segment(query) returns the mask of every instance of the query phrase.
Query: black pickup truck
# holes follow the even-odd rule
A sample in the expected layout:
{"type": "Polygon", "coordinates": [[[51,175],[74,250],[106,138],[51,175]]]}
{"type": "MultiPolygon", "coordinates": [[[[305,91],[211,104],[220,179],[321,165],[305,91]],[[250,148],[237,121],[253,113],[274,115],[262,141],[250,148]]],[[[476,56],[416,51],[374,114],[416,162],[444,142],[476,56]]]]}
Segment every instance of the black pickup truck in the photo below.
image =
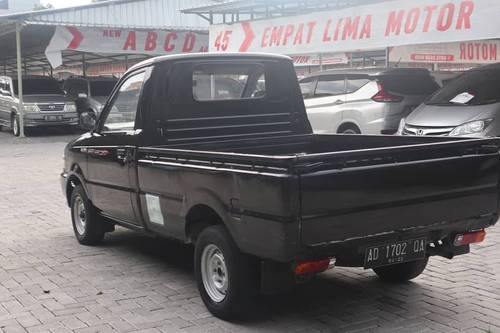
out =
{"type": "Polygon", "coordinates": [[[117,225],[195,245],[195,275],[202,299],[212,314],[227,319],[240,315],[256,300],[259,293],[284,291],[295,283],[334,266],[352,266],[370,269],[387,281],[400,282],[415,278],[424,270],[430,256],[439,255],[449,258],[469,252],[469,244],[483,241],[486,228],[497,223],[499,203],[500,139],[465,139],[445,137],[414,137],[314,135],[308,121],[292,61],[288,57],[254,54],[159,56],[131,68],[116,86],[93,131],[71,142],[66,148],[62,184],[71,212],[74,231],[79,242],[86,245],[96,244],[117,225]]]}

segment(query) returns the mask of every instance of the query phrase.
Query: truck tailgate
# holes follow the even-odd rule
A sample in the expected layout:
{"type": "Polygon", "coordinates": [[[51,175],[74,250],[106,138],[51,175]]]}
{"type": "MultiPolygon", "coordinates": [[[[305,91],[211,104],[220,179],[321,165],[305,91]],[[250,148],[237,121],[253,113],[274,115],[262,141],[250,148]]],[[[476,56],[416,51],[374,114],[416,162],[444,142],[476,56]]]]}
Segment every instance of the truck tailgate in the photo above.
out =
{"type": "Polygon", "coordinates": [[[499,189],[499,168],[498,139],[485,140],[459,141],[447,143],[379,149],[368,151],[343,152],[339,154],[317,156],[315,164],[310,160],[310,168],[303,168],[304,172],[300,175],[301,193],[301,237],[303,245],[316,245],[337,242],[391,232],[426,227],[437,224],[445,224],[496,213],[498,209],[499,189]],[[315,165],[315,170],[309,169],[315,165]]]}

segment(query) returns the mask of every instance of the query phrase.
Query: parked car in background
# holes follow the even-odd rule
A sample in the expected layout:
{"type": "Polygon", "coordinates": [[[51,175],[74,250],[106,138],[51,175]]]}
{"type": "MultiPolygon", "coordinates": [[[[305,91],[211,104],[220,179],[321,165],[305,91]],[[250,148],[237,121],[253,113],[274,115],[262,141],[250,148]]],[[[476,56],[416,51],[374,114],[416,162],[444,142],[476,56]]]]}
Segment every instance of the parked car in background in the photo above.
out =
{"type": "Polygon", "coordinates": [[[396,133],[401,119],[406,116],[430,95],[440,88],[427,70],[423,69],[390,69],[338,70],[331,70],[317,73],[300,81],[301,90],[305,101],[308,117],[315,133],[364,134],[381,134],[390,135],[396,133]]]}
{"type": "Polygon", "coordinates": [[[68,95],[75,99],[79,116],[80,125],[85,128],[91,128],[95,123],[100,114],[102,107],[111,93],[118,79],[114,77],[71,77],[66,79],[63,85],[63,89],[68,93],[68,95]]]}
{"type": "Polygon", "coordinates": [[[402,121],[399,132],[404,135],[426,135],[473,136],[477,137],[486,136],[500,136],[500,64],[493,64],[466,72],[448,84],[439,91],[402,121]]]}
{"type": "MultiPolygon", "coordinates": [[[[27,128],[45,126],[78,126],[78,117],[75,103],[64,93],[56,79],[50,77],[38,76],[27,76],[22,78],[23,91],[24,113],[24,127],[27,128]]],[[[16,136],[20,136],[20,124],[19,120],[20,114],[18,110],[19,103],[18,94],[18,81],[7,76],[0,76],[0,126],[10,127],[16,136]]]]}
{"type": "Polygon", "coordinates": [[[465,72],[461,71],[437,71],[435,72],[431,72],[431,76],[433,77],[440,87],[444,87],[445,86],[451,82],[459,76],[465,72]]]}

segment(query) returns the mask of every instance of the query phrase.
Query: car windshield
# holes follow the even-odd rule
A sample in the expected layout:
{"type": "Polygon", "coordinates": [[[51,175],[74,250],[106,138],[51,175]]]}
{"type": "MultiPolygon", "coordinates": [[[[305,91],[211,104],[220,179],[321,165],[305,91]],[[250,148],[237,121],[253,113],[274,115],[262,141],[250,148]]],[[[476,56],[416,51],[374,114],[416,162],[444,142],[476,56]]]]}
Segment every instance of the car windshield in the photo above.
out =
{"type": "MultiPolygon", "coordinates": [[[[59,84],[57,80],[50,78],[30,78],[22,80],[23,86],[23,95],[49,95],[53,94],[58,95],[65,95],[59,84]]],[[[18,80],[13,80],[14,91],[15,95],[18,95],[18,80]]]]}
{"type": "Polygon", "coordinates": [[[443,105],[441,106],[454,105],[469,106],[490,104],[495,103],[500,101],[500,73],[500,69],[490,69],[486,70],[478,70],[463,75],[452,81],[433,96],[425,103],[428,105],[443,105]]]}
{"type": "Polygon", "coordinates": [[[113,80],[105,80],[101,81],[91,81],[90,84],[90,91],[92,96],[104,96],[106,97],[110,95],[117,81],[113,80]]]}

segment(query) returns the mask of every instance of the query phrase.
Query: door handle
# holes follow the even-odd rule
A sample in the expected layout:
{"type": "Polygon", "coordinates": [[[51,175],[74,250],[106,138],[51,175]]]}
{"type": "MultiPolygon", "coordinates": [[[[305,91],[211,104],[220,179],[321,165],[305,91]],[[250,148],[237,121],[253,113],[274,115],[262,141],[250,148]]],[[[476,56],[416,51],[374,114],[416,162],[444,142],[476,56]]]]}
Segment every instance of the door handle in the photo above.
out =
{"type": "Polygon", "coordinates": [[[338,100],[334,102],[334,105],[340,105],[345,103],[341,100],[338,100]]]}
{"type": "Polygon", "coordinates": [[[131,163],[134,159],[133,155],[131,150],[126,148],[118,148],[116,153],[117,159],[120,163],[120,164],[125,165],[131,163]]]}

